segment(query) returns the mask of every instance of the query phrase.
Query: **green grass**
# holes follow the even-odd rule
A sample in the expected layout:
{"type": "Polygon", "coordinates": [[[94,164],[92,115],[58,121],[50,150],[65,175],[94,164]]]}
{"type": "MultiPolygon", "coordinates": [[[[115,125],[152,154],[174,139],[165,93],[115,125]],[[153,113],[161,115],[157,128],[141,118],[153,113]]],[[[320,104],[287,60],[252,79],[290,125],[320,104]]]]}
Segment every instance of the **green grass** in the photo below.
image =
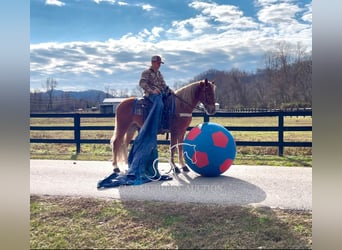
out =
{"type": "Polygon", "coordinates": [[[308,211],[294,211],[277,209],[218,205],[192,204],[184,204],[168,202],[102,200],[85,198],[31,196],[30,239],[30,248],[35,249],[65,249],[124,248],[128,249],[145,248],[185,248],[192,249],[197,248],[224,249],[295,249],[312,249],[312,213],[308,211]]]}
{"type": "MultiPolygon", "coordinates": [[[[95,144],[82,145],[80,154],[76,154],[75,146],[66,145],[40,144],[35,145],[31,145],[31,159],[73,160],[102,161],[110,161],[111,157],[111,149],[109,145],[93,145],[95,144]]],[[[299,166],[312,167],[312,154],[302,155],[291,154],[289,155],[285,154],[283,157],[277,156],[276,152],[273,154],[267,154],[261,150],[259,152],[255,149],[246,152],[246,149],[238,149],[237,155],[234,161],[234,165],[259,165],[280,166],[297,167],[299,166]]],[[[165,163],[169,156],[168,148],[165,146],[159,146],[159,156],[165,163]]]]}

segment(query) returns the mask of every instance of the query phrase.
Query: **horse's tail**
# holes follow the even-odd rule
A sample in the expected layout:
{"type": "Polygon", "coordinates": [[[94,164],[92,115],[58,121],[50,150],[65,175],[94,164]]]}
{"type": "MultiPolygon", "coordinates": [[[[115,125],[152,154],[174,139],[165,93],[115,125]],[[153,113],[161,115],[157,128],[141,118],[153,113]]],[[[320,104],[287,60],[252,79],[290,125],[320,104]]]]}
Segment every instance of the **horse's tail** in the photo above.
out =
{"type": "Polygon", "coordinates": [[[119,104],[116,110],[115,123],[115,127],[113,135],[111,139],[111,143],[113,155],[113,166],[120,162],[127,164],[128,152],[128,147],[134,135],[137,130],[137,126],[134,122],[132,116],[130,113],[133,109],[132,105],[133,105],[136,98],[132,97],[125,100],[119,104]]]}
{"type": "MultiPolygon", "coordinates": [[[[112,148],[112,153],[113,157],[112,161],[114,159],[114,155],[117,155],[116,156],[116,163],[120,163],[127,164],[127,157],[128,153],[127,146],[129,146],[125,143],[126,141],[126,133],[124,137],[120,136],[117,135],[117,131],[119,130],[115,129],[113,135],[110,140],[110,144],[112,148]],[[114,143],[115,139],[117,141],[114,143]]],[[[117,119],[115,119],[115,127],[117,128],[117,119]]]]}

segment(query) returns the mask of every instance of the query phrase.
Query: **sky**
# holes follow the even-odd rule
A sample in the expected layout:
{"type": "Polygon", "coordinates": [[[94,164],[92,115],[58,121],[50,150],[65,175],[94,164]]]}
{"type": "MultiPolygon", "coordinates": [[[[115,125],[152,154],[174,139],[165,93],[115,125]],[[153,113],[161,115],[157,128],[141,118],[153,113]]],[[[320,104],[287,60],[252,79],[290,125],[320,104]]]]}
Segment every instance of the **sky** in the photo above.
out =
{"type": "Polygon", "coordinates": [[[282,43],[289,43],[295,46],[299,44],[308,51],[312,51],[312,1],[308,0],[186,0],[145,0],[141,1],[129,0],[30,0],[30,91],[42,90],[47,78],[54,78],[57,82],[57,89],[68,91],[80,91],[92,89],[103,90],[131,90],[137,88],[141,72],[149,67],[151,56],[160,55],[165,63],[160,68],[168,85],[172,87],[186,83],[199,74],[211,69],[228,71],[235,68],[249,72],[253,72],[264,67],[264,54],[275,49],[282,43]]]}

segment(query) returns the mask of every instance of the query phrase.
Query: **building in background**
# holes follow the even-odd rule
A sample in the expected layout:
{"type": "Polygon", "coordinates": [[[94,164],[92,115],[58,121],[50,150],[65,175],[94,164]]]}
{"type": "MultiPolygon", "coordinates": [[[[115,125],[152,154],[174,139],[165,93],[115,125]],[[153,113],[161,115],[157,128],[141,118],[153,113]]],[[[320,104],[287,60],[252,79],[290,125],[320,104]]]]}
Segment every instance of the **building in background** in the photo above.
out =
{"type": "Polygon", "coordinates": [[[100,104],[100,113],[111,114],[115,114],[117,106],[120,105],[118,104],[127,98],[105,98],[102,104],[100,104]]]}

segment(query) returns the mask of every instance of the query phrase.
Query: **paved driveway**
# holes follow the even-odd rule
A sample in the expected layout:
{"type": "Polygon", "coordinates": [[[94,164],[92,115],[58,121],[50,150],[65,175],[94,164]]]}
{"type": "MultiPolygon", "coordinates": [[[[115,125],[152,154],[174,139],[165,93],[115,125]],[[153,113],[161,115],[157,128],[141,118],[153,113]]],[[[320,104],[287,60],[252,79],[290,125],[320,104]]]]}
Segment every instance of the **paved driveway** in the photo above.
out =
{"type": "MultiPolygon", "coordinates": [[[[97,182],[107,176],[112,172],[111,162],[102,161],[42,160],[30,160],[30,193],[41,195],[57,195],[91,197],[102,198],[125,199],[150,200],[181,202],[190,202],[211,203],[235,205],[257,205],[281,208],[312,210],[312,168],[306,167],[279,167],[234,165],[220,177],[202,177],[192,171],[186,174],[181,173],[172,180],[147,183],[139,186],[123,186],[101,190],[97,190],[97,182]]],[[[165,163],[159,163],[159,168],[161,173],[169,171],[169,165],[165,163]]]]}

